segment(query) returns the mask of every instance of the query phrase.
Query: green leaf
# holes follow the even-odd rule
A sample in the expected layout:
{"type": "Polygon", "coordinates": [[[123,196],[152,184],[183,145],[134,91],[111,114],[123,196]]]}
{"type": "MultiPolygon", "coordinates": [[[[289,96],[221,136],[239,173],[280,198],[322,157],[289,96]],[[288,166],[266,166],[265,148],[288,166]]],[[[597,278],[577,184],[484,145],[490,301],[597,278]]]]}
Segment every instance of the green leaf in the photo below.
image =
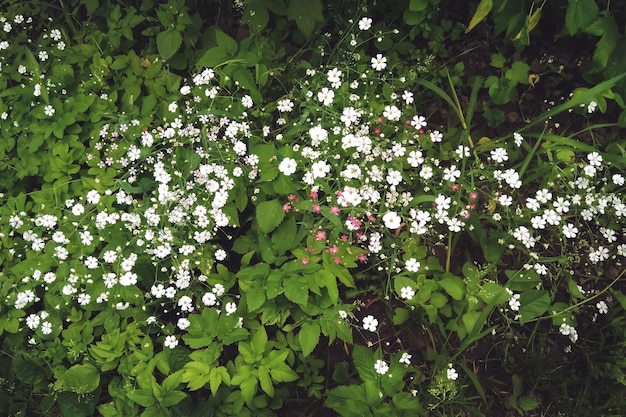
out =
{"type": "Polygon", "coordinates": [[[273,380],[277,382],[291,382],[299,379],[301,377],[297,373],[292,370],[286,363],[282,363],[275,366],[270,367],[270,373],[273,380]]]}
{"type": "Polygon", "coordinates": [[[265,393],[271,397],[273,397],[274,393],[274,387],[270,376],[270,372],[267,366],[261,365],[258,370],[259,376],[259,380],[261,388],[265,393]]]}
{"type": "Polygon", "coordinates": [[[322,0],[308,0],[306,1],[290,1],[287,10],[287,18],[291,21],[295,21],[299,29],[307,39],[311,38],[314,30],[318,23],[324,22],[323,11],[323,5],[322,0]]]}
{"type": "Polygon", "coordinates": [[[275,229],[283,220],[285,216],[285,212],[283,210],[281,202],[276,199],[274,200],[264,201],[259,204],[256,209],[256,219],[262,232],[269,233],[275,229]]]}
{"type": "Polygon", "coordinates": [[[600,71],[606,68],[609,60],[615,49],[618,44],[619,32],[615,19],[612,15],[606,15],[601,20],[604,31],[601,38],[596,45],[596,48],[593,56],[594,70],[600,71]]]}
{"type": "Polygon", "coordinates": [[[490,12],[493,6],[492,0],[481,0],[477,7],[477,8],[466,29],[465,32],[466,33],[470,32],[473,28],[486,18],[486,17],[490,12]]]}
{"type": "Polygon", "coordinates": [[[220,30],[216,30],[215,33],[217,45],[228,55],[235,55],[238,50],[238,45],[236,41],[232,38],[220,30]]]}
{"type": "Polygon", "coordinates": [[[365,346],[358,345],[354,345],[352,354],[354,365],[358,372],[360,377],[364,382],[371,381],[378,381],[378,375],[375,370],[374,366],[375,364],[375,360],[373,352],[365,346]]]}
{"type": "Polygon", "coordinates": [[[298,337],[302,351],[303,356],[305,357],[311,354],[317,345],[319,341],[321,332],[320,327],[318,323],[314,321],[315,322],[307,322],[303,323],[298,334],[298,337]]]}
{"type": "Polygon", "coordinates": [[[534,398],[529,396],[522,396],[522,397],[518,399],[518,404],[521,409],[526,412],[531,411],[535,409],[539,406],[539,402],[534,398]]]}
{"type": "Polygon", "coordinates": [[[570,35],[575,35],[580,30],[592,24],[597,18],[599,10],[596,0],[568,0],[568,7],[567,7],[565,20],[567,29],[570,35]]]}
{"type": "Polygon", "coordinates": [[[521,293],[519,301],[521,305],[519,310],[520,316],[520,324],[524,324],[535,318],[542,316],[549,308],[551,300],[549,292],[544,290],[528,290],[521,293]]]}
{"type": "Polygon", "coordinates": [[[488,304],[493,301],[496,305],[504,302],[508,300],[510,296],[507,291],[503,287],[496,283],[492,282],[485,282],[479,292],[478,295],[484,302],[488,304]]]}
{"type": "Polygon", "coordinates": [[[160,407],[169,407],[177,404],[187,397],[187,394],[178,390],[174,390],[176,391],[167,392],[159,402],[160,407]]]}
{"type": "Polygon", "coordinates": [[[309,291],[308,286],[306,281],[303,277],[299,275],[285,277],[283,282],[284,292],[285,296],[291,301],[298,304],[302,305],[306,305],[308,301],[308,295],[309,291]]]}
{"type": "Polygon", "coordinates": [[[250,404],[255,396],[257,389],[258,381],[256,377],[250,374],[249,377],[243,380],[240,385],[241,392],[244,399],[246,403],[250,404]]]}
{"type": "Polygon", "coordinates": [[[130,399],[134,402],[144,407],[150,407],[155,403],[155,399],[153,395],[152,390],[148,389],[133,389],[128,391],[126,395],[130,399]]]}
{"type": "Polygon", "coordinates": [[[465,284],[461,278],[453,275],[445,275],[438,283],[450,296],[456,300],[462,300],[465,293],[465,284]]]}
{"type": "Polygon", "coordinates": [[[254,334],[250,340],[250,345],[252,349],[255,354],[263,354],[267,345],[268,339],[267,333],[264,326],[261,326],[254,334]]]}
{"type": "Polygon", "coordinates": [[[424,10],[425,10],[429,3],[428,0],[411,0],[409,6],[409,10],[416,12],[420,12],[424,10]]]}
{"type": "Polygon", "coordinates": [[[182,44],[182,35],[177,31],[173,29],[169,29],[159,33],[156,38],[158,51],[161,56],[163,60],[167,61],[169,59],[178,51],[182,44]]]}
{"type": "Polygon", "coordinates": [[[100,375],[98,369],[94,366],[90,364],[78,364],[80,365],[75,365],[68,369],[61,377],[58,382],[60,385],[61,389],[73,392],[79,394],[86,394],[95,391],[100,383],[100,375]]]}

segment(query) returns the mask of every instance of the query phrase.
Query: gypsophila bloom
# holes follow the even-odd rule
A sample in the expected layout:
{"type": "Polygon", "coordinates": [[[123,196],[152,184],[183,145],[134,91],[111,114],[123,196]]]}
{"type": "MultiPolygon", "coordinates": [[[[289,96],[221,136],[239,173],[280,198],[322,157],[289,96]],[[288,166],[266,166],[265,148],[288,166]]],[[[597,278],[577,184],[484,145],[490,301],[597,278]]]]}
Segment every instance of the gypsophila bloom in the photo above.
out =
{"type": "Polygon", "coordinates": [[[491,159],[498,163],[501,163],[508,160],[508,155],[506,149],[502,148],[497,148],[493,150],[492,150],[490,154],[491,154],[491,159]]]}
{"type": "Polygon", "coordinates": [[[51,105],[46,105],[44,108],[44,114],[49,117],[53,116],[55,114],[55,110],[53,106],[51,105]]]}
{"type": "Polygon", "coordinates": [[[287,176],[289,176],[295,173],[296,171],[297,166],[297,162],[292,158],[287,157],[282,160],[278,168],[280,172],[287,176]]]}
{"type": "Polygon", "coordinates": [[[376,57],[372,57],[371,62],[373,69],[377,71],[381,71],[386,68],[387,64],[386,65],[387,59],[381,54],[377,54],[376,57]]]}
{"type": "Polygon", "coordinates": [[[389,366],[385,361],[381,360],[377,360],[374,365],[374,368],[377,373],[381,375],[385,375],[389,370],[389,366]]]}
{"type": "Polygon", "coordinates": [[[402,220],[400,216],[395,212],[391,211],[392,212],[387,212],[383,217],[382,219],[386,227],[390,229],[397,229],[401,224],[402,220]]]}
{"type": "Polygon", "coordinates": [[[412,104],[414,101],[414,95],[412,92],[405,90],[402,95],[402,99],[404,100],[406,105],[412,104]]]}
{"type": "Polygon", "coordinates": [[[456,370],[452,367],[452,364],[450,364],[449,363],[448,368],[446,373],[447,379],[452,380],[457,380],[459,375],[458,374],[456,370]]]}
{"type": "Polygon", "coordinates": [[[170,349],[174,349],[178,344],[179,343],[176,337],[172,335],[170,335],[165,337],[164,346],[170,349]]]}
{"type": "Polygon", "coordinates": [[[250,108],[253,107],[254,104],[252,99],[249,95],[245,95],[241,100],[242,105],[246,108],[250,108]]]}
{"type": "Polygon", "coordinates": [[[400,359],[399,358],[399,362],[408,365],[410,365],[411,362],[410,361],[412,357],[408,352],[403,352],[403,353],[400,359]]]}
{"type": "Polygon", "coordinates": [[[331,90],[326,87],[325,87],[317,94],[318,101],[322,102],[323,106],[328,106],[333,103],[334,98],[335,94],[333,90],[331,90]]]}
{"type": "Polygon", "coordinates": [[[605,301],[600,301],[596,304],[596,308],[597,308],[599,313],[602,314],[607,314],[608,312],[608,307],[605,301]]]}
{"type": "Polygon", "coordinates": [[[418,272],[421,265],[415,258],[409,258],[405,263],[405,267],[407,271],[412,272],[418,272]]]}
{"type": "Polygon", "coordinates": [[[411,300],[415,294],[415,292],[411,287],[407,286],[402,288],[401,289],[401,298],[408,300],[411,300]]]}
{"type": "Polygon", "coordinates": [[[358,23],[358,26],[361,31],[369,30],[371,27],[372,23],[372,19],[367,17],[364,17],[360,19],[358,23]]]}
{"type": "Polygon", "coordinates": [[[378,320],[371,315],[369,315],[363,318],[363,326],[364,330],[367,330],[371,332],[375,332],[377,328],[378,324],[378,320]]]}

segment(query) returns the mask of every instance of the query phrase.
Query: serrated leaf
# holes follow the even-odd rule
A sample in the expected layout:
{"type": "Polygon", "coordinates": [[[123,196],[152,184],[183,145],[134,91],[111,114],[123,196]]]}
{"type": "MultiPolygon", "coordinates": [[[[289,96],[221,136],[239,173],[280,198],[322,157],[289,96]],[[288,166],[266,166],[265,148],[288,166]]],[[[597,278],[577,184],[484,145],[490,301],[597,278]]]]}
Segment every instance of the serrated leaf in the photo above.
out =
{"type": "Polygon", "coordinates": [[[303,356],[305,357],[311,354],[317,345],[319,341],[321,332],[319,324],[316,322],[306,322],[302,324],[298,337],[302,351],[303,356]]]}
{"type": "Polygon", "coordinates": [[[317,24],[324,21],[323,12],[323,4],[321,0],[309,0],[305,1],[290,1],[287,10],[287,16],[288,20],[295,21],[299,29],[307,39],[310,39],[317,24]]]}
{"type": "Polygon", "coordinates": [[[575,35],[579,30],[588,26],[596,20],[599,12],[599,9],[596,0],[568,0],[568,6],[566,12],[566,27],[570,35],[575,35]]]}
{"type": "Polygon", "coordinates": [[[61,384],[62,389],[79,394],[84,394],[92,392],[96,390],[100,382],[100,374],[97,368],[90,364],[80,364],[73,366],[66,371],[59,380],[61,384]]]}
{"type": "Polygon", "coordinates": [[[153,395],[152,390],[146,389],[133,389],[127,392],[126,396],[134,402],[144,407],[150,407],[155,403],[155,399],[153,395]]]}
{"type": "Polygon", "coordinates": [[[352,359],[361,379],[365,382],[370,381],[378,381],[378,375],[375,370],[375,360],[374,355],[372,351],[366,347],[359,345],[354,345],[352,355],[352,359]]]}
{"type": "Polygon", "coordinates": [[[274,387],[270,375],[269,369],[265,366],[261,365],[258,370],[259,378],[260,385],[262,390],[268,395],[272,398],[274,395],[274,387]]]}
{"type": "Polygon", "coordinates": [[[462,279],[459,277],[451,275],[447,275],[438,282],[441,287],[455,300],[462,300],[465,293],[465,285],[462,279]]]}
{"type": "Polygon", "coordinates": [[[521,293],[519,300],[520,304],[519,314],[520,312],[520,324],[524,324],[535,318],[542,316],[549,309],[551,300],[549,292],[544,290],[528,290],[521,293]]]}
{"type": "Polygon", "coordinates": [[[304,305],[308,302],[308,286],[305,280],[301,276],[297,275],[295,276],[290,276],[285,278],[283,282],[284,292],[285,296],[291,301],[297,304],[304,305]]]}
{"type": "Polygon", "coordinates": [[[477,7],[477,8],[466,29],[464,33],[469,33],[473,28],[486,18],[487,15],[491,12],[493,5],[492,0],[481,0],[477,7]]]}
{"type": "Polygon", "coordinates": [[[167,61],[169,59],[178,51],[182,44],[182,35],[177,31],[173,29],[168,29],[167,31],[161,32],[157,35],[157,49],[163,60],[167,61]]]}
{"type": "Polygon", "coordinates": [[[256,209],[256,219],[262,232],[269,233],[275,229],[283,221],[285,214],[281,203],[278,199],[261,202],[256,209]]]}

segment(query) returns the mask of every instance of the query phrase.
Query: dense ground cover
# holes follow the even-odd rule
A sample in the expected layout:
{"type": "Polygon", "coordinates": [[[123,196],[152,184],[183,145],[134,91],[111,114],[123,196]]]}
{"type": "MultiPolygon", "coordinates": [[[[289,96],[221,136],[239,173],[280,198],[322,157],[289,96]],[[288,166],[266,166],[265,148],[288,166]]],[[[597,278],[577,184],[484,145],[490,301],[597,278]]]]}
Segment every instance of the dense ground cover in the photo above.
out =
{"type": "Polygon", "coordinates": [[[10,415],[116,416],[273,415],[409,416],[418,415],[622,415],[624,411],[624,255],[626,141],[622,137],[624,77],[621,70],[624,11],[602,1],[508,2],[479,1],[466,5],[451,1],[361,2],[357,1],[135,2],[93,1],[30,5],[9,1],[0,8],[0,174],[0,342],[0,409],[10,415]],[[571,42],[583,47],[561,52],[571,42]]]}

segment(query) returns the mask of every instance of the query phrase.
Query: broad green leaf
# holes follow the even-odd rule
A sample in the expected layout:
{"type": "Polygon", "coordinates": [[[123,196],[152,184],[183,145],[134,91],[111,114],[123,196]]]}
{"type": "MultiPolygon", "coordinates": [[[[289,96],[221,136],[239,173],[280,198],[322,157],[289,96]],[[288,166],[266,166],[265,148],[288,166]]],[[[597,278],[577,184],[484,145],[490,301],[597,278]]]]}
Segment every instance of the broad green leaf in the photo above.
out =
{"type": "Polygon", "coordinates": [[[409,10],[416,12],[420,12],[424,10],[425,10],[429,3],[429,1],[427,0],[411,0],[409,6],[409,10]]]}
{"type": "Polygon", "coordinates": [[[600,71],[607,67],[609,60],[619,43],[619,31],[614,16],[610,15],[606,15],[601,19],[604,30],[601,38],[596,45],[593,57],[594,69],[600,71]]]}
{"type": "Polygon", "coordinates": [[[469,311],[462,316],[462,320],[466,331],[469,333],[472,331],[478,320],[481,314],[480,312],[476,311],[469,311]]]}
{"type": "Polygon", "coordinates": [[[305,357],[311,354],[317,345],[319,341],[321,329],[318,323],[314,321],[312,322],[307,322],[303,323],[298,334],[298,337],[302,351],[303,356],[305,357]]]}
{"type": "Polygon", "coordinates": [[[568,0],[568,7],[567,7],[565,20],[567,29],[570,35],[575,35],[579,30],[588,26],[596,20],[598,16],[599,10],[596,0],[568,0]]]}
{"type": "Polygon", "coordinates": [[[375,360],[373,352],[369,349],[367,347],[355,344],[353,348],[352,357],[355,367],[357,370],[361,379],[366,382],[369,381],[378,381],[378,374],[377,374],[374,366],[375,364],[375,360]]]}
{"type": "Polygon", "coordinates": [[[255,354],[263,354],[267,345],[268,339],[267,333],[264,326],[261,326],[254,334],[250,340],[250,345],[255,354]]]}
{"type": "Polygon", "coordinates": [[[215,30],[216,41],[219,47],[227,54],[231,55],[235,55],[238,49],[238,45],[236,41],[232,38],[220,30],[215,30]]]}
{"type": "Polygon", "coordinates": [[[308,302],[308,295],[309,291],[308,286],[305,280],[302,276],[296,275],[286,277],[283,282],[284,292],[285,296],[291,301],[297,304],[304,305],[308,302]]]}
{"type": "Polygon", "coordinates": [[[282,223],[272,235],[271,240],[276,251],[278,255],[283,255],[290,249],[294,246],[294,240],[297,235],[297,227],[295,217],[291,217],[282,223]]]}
{"type": "Polygon", "coordinates": [[[494,301],[495,305],[500,304],[508,300],[510,296],[508,292],[504,288],[498,284],[493,282],[485,282],[477,295],[481,298],[481,300],[488,304],[494,301]]]}
{"type": "Polygon", "coordinates": [[[271,379],[269,370],[267,366],[261,365],[258,370],[259,378],[260,385],[262,390],[268,395],[272,398],[274,395],[274,387],[271,379]]]}
{"type": "Polygon", "coordinates": [[[523,396],[518,399],[518,403],[520,407],[523,411],[527,412],[531,411],[535,409],[539,406],[539,402],[535,398],[528,396],[523,396]]]}
{"type": "Polygon", "coordinates": [[[61,389],[73,392],[79,394],[86,394],[95,391],[100,383],[100,374],[97,368],[90,364],[78,364],[80,365],[75,365],[68,369],[61,377],[58,382],[60,383],[61,389]]]}
{"type": "Polygon", "coordinates": [[[179,50],[182,44],[182,35],[177,31],[173,29],[169,29],[165,31],[158,34],[156,39],[157,43],[157,49],[163,60],[167,61],[169,59],[179,50]]]}
{"type": "Polygon", "coordinates": [[[283,221],[285,214],[282,203],[277,199],[274,200],[264,201],[259,204],[256,209],[256,219],[262,232],[269,233],[275,229],[283,221]]]}
{"type": "Polygon", "coordinates": [[[287,10],[287,16],[288,20],[295,21],[298,28],[303,34],[305,38],[310,39],[316,26],[324,21],[322,0],[308,0],[306,1],[290,1],[287,10]]]}
{"type": "Polygon", "coordinates": [[[241,391],[243,397],[247,404],[251,404],[254,397],[257,391],[258,381],[257,377],[253,376],[254,375],[249,375],[249,377],[245,379],[239,384],[241,391]]]}
{"type": "Polygon", "coordinates": [[[481,0],[477,7],[477,8],[466,29],[465,32],[466,33],[470,32],[473,28],[486,18],[486,16],[490,13],[493,6],[492,0],[481,0]]]}
{"type": "Polygon", "coordinates": [[[134,402],[144,407],[150,407],[155,403],[155,399],[153,395],[152,390],[148,389],[133,389],[128,391],[126,395],[130,399],[134,402]]]}
{"type": "Polygon", "coordinates": [[[277,382],[291,382],[299,379],[301,377],[297,373],[292,370],[286,363],[282,363],[275,366],[270,367],[270,373],[273,380],[277,382]]]}
{"type": "Polygon", "coordinates": [[[450,296],[456,300],[462,300],[465,293],[465,284],[461,278],[453,275],[447,275],[437,282],[450,296]]]}
{"type": "Polygon", "coordinates": [[[521,293],[519,301],[521,306],[519,311],[520,315],[520,324],[524,324],[534,319],[543,315],[549,309],[551,300],[549,292],[544,290],[528,290],[521,293]]]}

